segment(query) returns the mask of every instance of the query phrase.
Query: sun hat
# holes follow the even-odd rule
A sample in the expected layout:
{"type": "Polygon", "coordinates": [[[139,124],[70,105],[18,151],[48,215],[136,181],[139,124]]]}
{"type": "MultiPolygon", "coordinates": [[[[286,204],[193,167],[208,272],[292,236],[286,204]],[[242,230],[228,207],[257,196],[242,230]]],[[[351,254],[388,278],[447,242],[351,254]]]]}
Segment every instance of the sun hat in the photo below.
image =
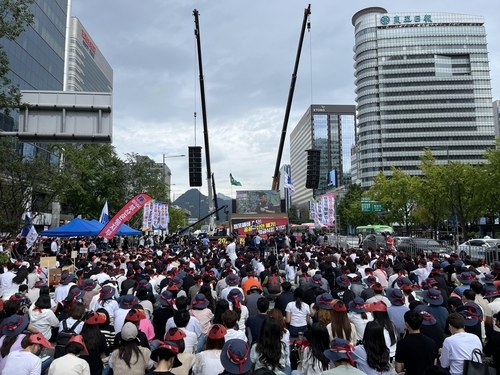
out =
{"type": "Polygon", "coordinates": [[[438,285],[438,281],[437,283],[436,279],[432,278],[427,278],[425,281],[428,286],[438,285]]]}
{"type": "Polygon", "coordinates": [[[169,285],[167,289],[170,290],[180,290],[183,284],[183,280],[178,276],[176,276],[172,278],[169,285]]]}
{"type": "Polygon", "coordinates": [[[481,309],[475,302],[470,302],[465,305],[460,306],[455,309],[455,312],[461,314],[465,319],[465,326],[475,326],[479,322],[483,321],[483,314],[481,309]]]}
{"type": "Polygon", "coordinates": [[[171,352],[172,356],[170,357],[175,357],[172,367],[178,367],[182,366],[182,362],[178,359],[177,355],[179,352],[179,350],[176,344],[170,341],[165,341],[163,342],[158,340],[159,344],[160,344],[157,348],[152,351],[150,357],[153,361],[158,362],[158,355],[160,350],[165,349],[171,352]]]}
{"type": "Polygon", "coordinates": [[[68,297],[71,296],[77,300],[82,300],[85,295],[86,292],[85,291],[80,289],[77,285],[73,285],[70,289],[68,293],[68,297]]]}
{"type": "Polygon", "coordinates": [[[219,339],[224,338],[227,333],[227,328],[220,324],[215,324],[211,326],[208,333],[208,337],[211,339],[215,340],[219,339]]]}
{"type": "Polygon", "coordinates": [[[481,280],[484,284],[488,284],[492,285],[496,279],[496,276],[492,274],[486,274],[485,276],[481,278],[481,280]]]}
{"type": "Polygon", "coordinates": [[[166,290],[163,291],[163,292],[159,294],[159,301],[162,306],[173,306],[174,302],[173,295],[170,291],[166,290]]]}
{"type": "Polygon", "coordinates": [[[332,305],[334,300],[331,294],[327,293],[319,294],[316,298],[316,305],[320,308],[327,310],[331,310],[332,309],[332,305]]]}
{"type": "Polygon", "coordinates": [[[112,286],[106,285],[104,286],[103,286],[100,292],[99,299],[100,300],[107,300],[113,298],[115,294],[115,290],[112,286]]]}
{"type": "Polygon", "coordinates": [[[131,309],[133,305],[140,303],[136,296],[130,294],[126,294],[128,295],[123,296],[120,301],[119,304],[119,308],[124,309],[131,309]]]}
{"type": "Polygon", "coordinates": [[[370,287],[377,282],[377,280],[375,276],[369,276],[367,277],[363,280],[368,287],[370,287]]]}
{"type": "Polygon", "coordinates": [[[37,344],[49,349],[53,349],[52,345],[49,342],[43,335],[42,333],[38,333],[34,334],[31,334],[29,337],[29,343],[32,344],[37,344]]]}
{"type": "Polygon", "coordinates": [[[250,370],[252,363],[250,356],[250,346],[244,341],[240,339],[231,339],[226,342],[223,347],[221,352],[220,359],[221,363],[225,370],[232,374],[244,374],[250,370]]]}
{"type": "Polygon", "coordinates": [[[79,354],[87,355],[89,354],[85,343],[82,335],[73,335],[69,340],[67,344],[65,345],[67,345],[73,342],[76,343],[80,344],[82,347],[81,353],[79,354]]]}
{"type": "Polygon", "coordinates": [[[423,319],[422,322],[423,325],[429,325],[427,326],[433,325],[437,323],[437,321],[429,311],[429,307],[426,305],[421,304],[415,307],[414,311],[420,313],[423,319]]]}
{"type": "Polygon", "coordinates": [[[206,308],[209,304],[209,301],[204,294],[200,293],[198,293],[192,301],[191,303],[191,307],[194,309],[202,309],[206,308]]]}
{"type": "Polygon", "coordinates": [[[228,274],[230,275],[226,276],[225,281],[228,286],[237,286],[239,281],[238,278],[239,277],[235,274],[228,274]]]}
{"type": "Polygon", "coordinates": [[[42,280],[40,280],[36,282],[33,287],[35,288],[39,288],[42,287],[47,286],[46,282],[42,280]]]}
{"type": "MultiPolygon", "coordinates": [[[[257,285],[253,285],[248,289],[247,294],[247,295],[253,293],[253,292],[257,292],[261,293],[262,292],[261,288],[257,285]]],[[[283,286],[284,282],[282,285],[283,286]]]]}
{"type": "Polygon", "coordinates": [[[404,305],[405,302],[403,290],[399,289],[390,288],[386,290],[386,295],[387,297],[390,301],[393,306],[400,306],[404,305]]]}
{"type": "Polygon", "coordinates": [[[387,305],[382,301],[378,301],[376,302],[368,303],[364,305],[365,309],[369,312],[387,312],[387,305]]]}
{"type": "Polygon", "coordinates": [[[397,279],[397,284],[401,290],[405,291],[414,289],[413,288],[413,284],[410,279],[406,277],[402,277],[397,279]]]}
{"type": "Polygon", "coordinates": [[[96,287],[97,283],[97,282],[91,279],[87,279],[83,280],[83,290],[87,291],[91,291],[92,290],[96,287]]]}
{"type": "Polygon", "coordinates": [[[466,285],[471,283],[473,281],[477,280],[477,278],[473,273],[469,272],[462,272],[461,274],[457,274],[456,276],[457,278],[461,283],[466,285]]]}
{"type": "Polygon", "coordinates": [[[74,276],[75,275],[67,273],[69,274],[63,274],[61,277],[60,284],[63,285],[68,285],[74,278],[74,276]]]}
{"type": "Polygon", "coordinates": [[[4,335],[8,337],[16,336],[22,333],[27,328],[29,324],[29,320],[27,316],[14,314],[15,315],[5,318],[0,326],[1,335],[4,335]]]}
{"type": "Polygon", "coordinates": [[[377,282],[375,282],[375,283],[371,285],[371,289],[375,291],[383,291],[384,288],[383,287],[381,283],[377,282]]]}
{"type": "Polygon", "coordinates": [[[315,287],[321,288],[323,285],[323,283],[322,278],[320,274],[314,274],[309,280],[310,286],[315,287]]]}
{"type": "Polygon", "coordinates": [[[165,341],[178,341],[183,339],[187,336],[185,332],[181,329],[176,327],[172,327],[175,328],[175,333],[173,334],[169,334],[170,330],[165,333],[164,337],[165,341]]]}
{"type": "Polygon", "coordinates": [[[332,302],[332,310],[338,312],[343,312],[347,311],[347,309],[346,305],[342,300],[336,299],[332,302]]]}
{"type": "Polygon", "coordinates": [[[500,287],[495,285],[486,285],[485,289],[484,290],[484,298],[491,298],[500,296],[500,287]]]}
{"type": "Polygon", "coordinates": [[[349,311],[357,313],[360,313],[367,312],[367,311],[364,305],[365,303],[365,301],[360,297],[356,297],[351,301],[350,301],[348,305],[349,311]]]}
{"type": "Polygon", "coordinates": [[[429,303],[431,305],[437,306],[442,305],[443,301],[443,296],[441,295],[441,291],[437,289],[429,289],[424,291],[423,290],[422,296],[425,302],[429,303]]]}
{"type": "Polygon", "coordinates": [[[343,276],[338,276],[335,281],[338,286],[344,288],[348,288],[351,283],[351,279],[347,276],[345,275],[341,275],[343,276]]]}
{"type": "Polygon", "coordinates": [[[330,342],[330,348],[324,351],[325,356],[332,361],[338,361],[342,359],[346,359],[350,362],[353,367],[355,363],[352,357],[351,352],[355,349],[346,339],[336,338],[330,342]]]}
{"type": "Polygon", "coordinates": [[[136,325],[130,322],[126,322],[123,326],[121,332],[121,338],[126,341],[131,341],[137,338],[138,332],[136,325]]]}
{"type": "Polygon", "coordinates": [[[90,325],[94,325],[105,324],[107,319],[106,315],[102,313],[93,312],[85,319],[85,323],[90,325]]]}
{"type": "Polygon", "coordinates": [[[241,303],[243,300],[243,295],[239,289],[238,288],[235,288],[231,289],[226,299],[236,307],[239,308],[241,303]]]}
{"type": "Polygon", "coordinates": [[[137,309],[132,309],[128,311],[125,318],[125,322],[138,322],[146,317],[144,311],[137,309]]]}

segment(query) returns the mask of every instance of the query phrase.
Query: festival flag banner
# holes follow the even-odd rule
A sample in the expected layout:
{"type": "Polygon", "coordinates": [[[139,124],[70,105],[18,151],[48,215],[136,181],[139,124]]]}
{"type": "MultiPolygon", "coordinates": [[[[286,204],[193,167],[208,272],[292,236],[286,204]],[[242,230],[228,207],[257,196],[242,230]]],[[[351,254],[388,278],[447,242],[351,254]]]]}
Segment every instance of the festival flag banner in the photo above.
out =
{"type": "Polygon", "coordinates": [[[164,202],[161,203],[160,218],[160,229],[163,230],[167,230],[169,221],[169,217],[168,208],[169,207],[168,203],[164,202]]]}
{"type": "Polygon", "coordinates": [[[159,230],[160,228],[160,220],[161,214],[160,214],[162,203],[162,202],[155,201],[153,205],[153,222],[152,224],[153,230],[159,230]]]}
{"type": "Polygon", "coordinates": [[[289,196],[291,196],[295,193],[295,189],[293,183],[291,179],[291,177],[288,173],[284,172],[284,188],[288,189],[289,196]]]}
{"type": "Polygon", "coordinates": [[[103,224],[107,224],[109,221],[108,203],[107,201],[106,201],[103,207],[99,220],[99,222],[103,224]]]}
{"type": "Polygon", "coordinates": [[[32,247],[38,237],[38,234],[32,222],[29,212],[26,212],[25,217],[27,224],[23,229],[21,235],[21,236],[26,238],[27,245],[28,249],[32,247]]]}
{"type": "Polygon", "coordinates": [[[152,223],[154,200],[151,200],[144,205],[143,210],[143,218],[142,231],[152,231],[152,223]]]}
{"type": "Polygon", "coordinates": [[[140,193],[135,196],[120,209],[113,217],[104,227],[98,235],[98,236],[106,238],[111,239],[115,236],[119,229],[121,225],[127,221],[144,206],[147,202],[151,200],[150,196],[144,193],[140,193]]]}

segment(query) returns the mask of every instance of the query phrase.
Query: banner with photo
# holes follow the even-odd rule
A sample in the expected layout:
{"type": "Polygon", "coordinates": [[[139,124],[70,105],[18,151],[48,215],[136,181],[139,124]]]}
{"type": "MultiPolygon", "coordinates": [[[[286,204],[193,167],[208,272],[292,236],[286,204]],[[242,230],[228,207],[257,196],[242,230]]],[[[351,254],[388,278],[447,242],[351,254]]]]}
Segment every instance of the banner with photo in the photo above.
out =
{"type": "Polygon", "coordinates": [[[281,200],[279,191],[269,190],[259,190],[251,191],[245,190],[247,191],[236,191],[236,214],[258,214],[281,213],[281,200]]]}
{"type": "Polygon", "coordinates": [[[144,206],[143,217],[142,231],[167,230],[169,221],[168,203],[164,202],[154,201],[154,200],[149,202],[144,206]]]}
{"type": "Polygon", "coordinates": [[[315,226],[322,226],[335,227],[335,198],[334,194],[326,194],[321,196],[317,200],[311,199],[310,204],[310,219],[314,221],[315,226]]]}

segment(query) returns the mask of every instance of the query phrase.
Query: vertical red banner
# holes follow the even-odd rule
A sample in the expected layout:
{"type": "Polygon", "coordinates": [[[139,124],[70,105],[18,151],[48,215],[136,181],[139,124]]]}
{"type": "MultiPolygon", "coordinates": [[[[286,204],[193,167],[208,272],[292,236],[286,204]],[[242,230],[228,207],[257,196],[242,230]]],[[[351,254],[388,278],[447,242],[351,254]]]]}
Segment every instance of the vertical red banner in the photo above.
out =
{"type": "Polygon", "coordinates": [[[104,237],[108,239],[111,239],[115,236],[122,224],[129,220],[136,213],[149,201],[152,200],[150,196],[144,193],[142,193],[135,196],[123,207],[115,214],[101,231],[98,236],[104,237]]]}

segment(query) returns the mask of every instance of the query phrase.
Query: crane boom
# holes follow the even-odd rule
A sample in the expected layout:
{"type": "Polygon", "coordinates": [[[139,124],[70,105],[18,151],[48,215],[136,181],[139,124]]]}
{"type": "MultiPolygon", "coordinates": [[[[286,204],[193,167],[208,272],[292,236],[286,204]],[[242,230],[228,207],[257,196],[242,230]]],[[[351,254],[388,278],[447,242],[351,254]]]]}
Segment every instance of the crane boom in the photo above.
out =
{"type": "Polygon", "coordinates": [[[278,152],[275,169],[273,177],[272,190],[279,190],[279,179],[280,175],[279,172],[286,135],[288,123],[294,91],[297,75],[301,53],[303,41],[304,36],[306,27],[308,18],[311,13],[311,5],[310,3],[304,11],[304,15],[296,57],[294,69],[292,75],[290,87],[288,97],[283,124],[278,152]]]}
{"type": "MultiPolygon", "coordinates": [[[[194,17],[195,27],[194,31],[197,44],[197,48],[199,71],[200,91],[203,126],[204,132],[204,137],[205,153],[207,174],[208,196],[209,213],[214,211],[214,200],[212,192],[212,176],[210,159],[209,140],[206,107],[205,95],[204,80],[201,47],[200,31],[199,26],[199,13],[195,8],[193,12],[194,17]]],[[[212,231],[215,227],[213,213],[209,220],[209,230],[212,231]]]]}

